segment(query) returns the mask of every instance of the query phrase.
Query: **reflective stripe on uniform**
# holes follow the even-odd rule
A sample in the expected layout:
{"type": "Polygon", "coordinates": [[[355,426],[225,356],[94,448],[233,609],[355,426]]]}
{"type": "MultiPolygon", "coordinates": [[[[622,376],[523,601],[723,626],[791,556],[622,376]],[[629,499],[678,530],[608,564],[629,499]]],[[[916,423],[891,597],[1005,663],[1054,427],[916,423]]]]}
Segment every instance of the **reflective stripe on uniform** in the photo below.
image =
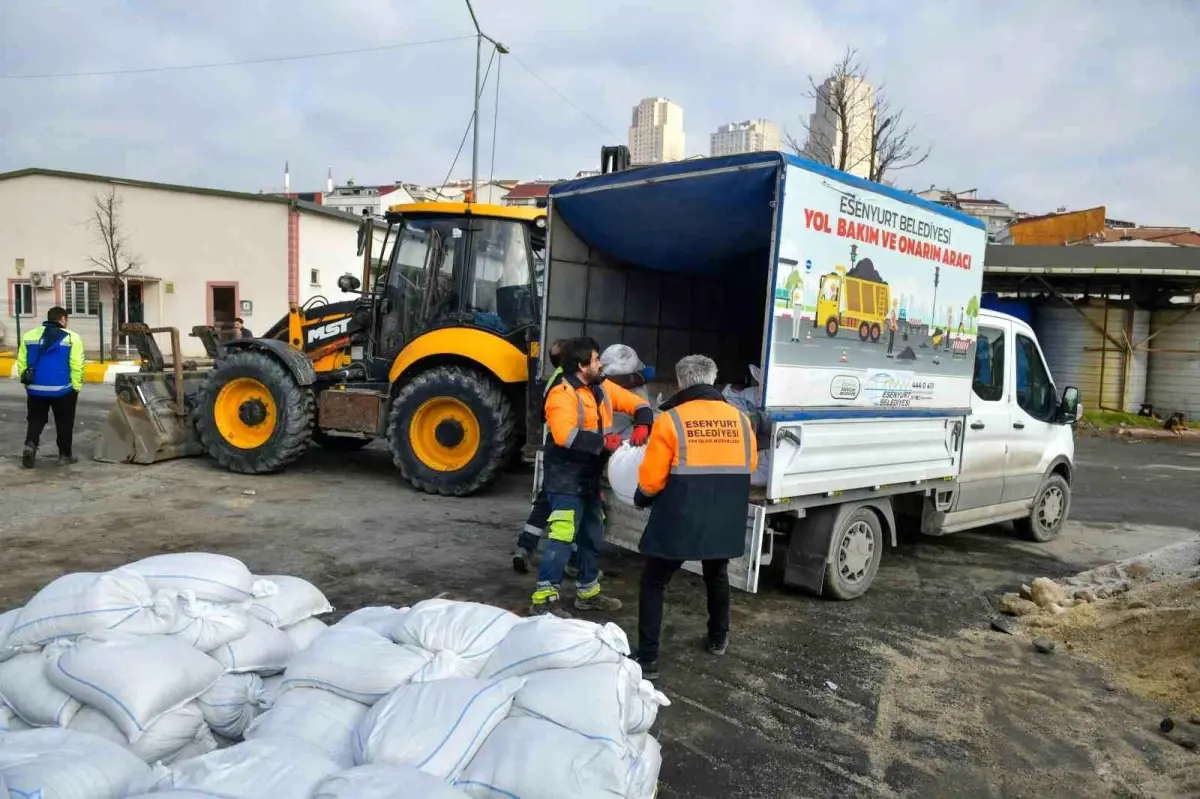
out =
{"type": "Polygon", "coordinates": [[[65,389],[69,389],[73,386],[69,384],[65,385],[53,386],[40,385],[36,384],[26,385],[26,389],[32,391],[61,391],[65,389]]]}
{"type": "Polygon", "coordinates": [[[545,584],[539,583],[531,598],[532,604],[537,605],[543,604],[552,599],[559,599],[559,593],[557,587],[550,584],[545,584]]]}
{"type": "Polygon", "coordinates": [[[590,599],[600,594],[601,590],[598,580],[586,585],[578,585],[576,589],[576,596],[580,599],[590,599]]]}
{"type": "Polygon", "coordinates": [[[743,413],[738,413],[744,451],[744,465],[689,465],[688,460],[688,447],[685,427],[682,419],[676,408],[672,408],[667,412],[675,428],[677,439],[678,464],[671,467],[670,474],[751,474],[752,448],[748,421],[743,413]]]}
{"type": "Polygon", "coordinates": [[[557,510],[551,512],[548,518],[547,536],[552,540],[568,543],[572,543],[575,538],[576,527],[574,510],[557,510]]]}

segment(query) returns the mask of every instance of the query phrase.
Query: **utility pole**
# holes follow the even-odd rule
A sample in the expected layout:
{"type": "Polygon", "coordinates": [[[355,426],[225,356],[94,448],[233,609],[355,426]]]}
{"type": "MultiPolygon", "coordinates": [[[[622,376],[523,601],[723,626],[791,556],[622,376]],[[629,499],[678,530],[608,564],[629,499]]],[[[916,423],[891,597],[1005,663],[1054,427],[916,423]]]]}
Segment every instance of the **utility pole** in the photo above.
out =
{"type": "Polygon", "coordinates": [[[482,32],[470,0],[465,1],[477,32],[477,42],[474,89],[472,175],[471,179],[472,191],[471,198],[472,202],[478,202],[478,187],[479,123],[479,103],[481,92],[481,50],[483,39],[489,41],[496,49],[500,55],[509,54],[509,48],[482,32]]]}

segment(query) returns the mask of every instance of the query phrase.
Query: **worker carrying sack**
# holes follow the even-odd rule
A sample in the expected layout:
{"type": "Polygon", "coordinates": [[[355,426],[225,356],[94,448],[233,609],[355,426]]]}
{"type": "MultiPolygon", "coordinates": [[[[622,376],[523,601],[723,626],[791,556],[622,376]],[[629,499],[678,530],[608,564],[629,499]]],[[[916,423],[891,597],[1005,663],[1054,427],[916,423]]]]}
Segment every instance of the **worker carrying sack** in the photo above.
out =
{"type": "Polygon", "coordinates": [[[634,505],[634,495],[638,487],[639,471],[645,456],[646,447],[634,447],[626,440],[610,457],[607,469],[608,480],[614,494],[619,500],[629,505],[634,505]]]}
{"type": "Polygon", "coordinates": [[[613,344],[606,348],[600,356],[603,375],[607,377],[632,375],[643,371],[646,367],[640,360],[636,351],[630,346],[623,344],[613,344]]]}

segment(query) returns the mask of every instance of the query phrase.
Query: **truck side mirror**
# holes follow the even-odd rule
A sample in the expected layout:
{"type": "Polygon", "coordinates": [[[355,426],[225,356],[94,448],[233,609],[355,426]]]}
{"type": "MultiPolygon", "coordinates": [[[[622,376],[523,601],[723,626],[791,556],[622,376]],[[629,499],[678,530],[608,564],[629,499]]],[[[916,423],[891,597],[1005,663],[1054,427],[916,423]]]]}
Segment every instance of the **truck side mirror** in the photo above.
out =
{"type": "Polygon", "coordinates": [[[352,293],[357,291],[361,286],[361,281],[354,275],[347,273],[339,277],[337,283],[338,288],[344,293],[352,293]]]}
{"type": "Polygon", "coordinates": [[[1073,425],[1077,423],[1082,416],[1082,406],[1080,400],[1080,393],[1077,387],[1069,386],[1064,389],[1060,403],[1059,410],[1059,417],[1064,422],[1073,425]]]}

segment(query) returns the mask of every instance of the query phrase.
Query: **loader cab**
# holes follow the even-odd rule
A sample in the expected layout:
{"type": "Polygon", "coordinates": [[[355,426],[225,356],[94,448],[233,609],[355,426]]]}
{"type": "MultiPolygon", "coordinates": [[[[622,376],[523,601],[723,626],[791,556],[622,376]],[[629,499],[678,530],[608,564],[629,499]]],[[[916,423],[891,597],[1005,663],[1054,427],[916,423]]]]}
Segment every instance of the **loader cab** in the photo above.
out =
{"type": "Polygon", "coordinates": [[[467,326],[483,329],[522,347],[528,329],[537,325],[539,311],[536,264],[540,262],[545,239],[545,214],[544,210],[461,203],[424,203],[395,206],[386,215],[389,226],[372,294],[378,306],[375,323],[376,357],[391,360],[406,344],[427,330],[445,326],[467,326]]]}

